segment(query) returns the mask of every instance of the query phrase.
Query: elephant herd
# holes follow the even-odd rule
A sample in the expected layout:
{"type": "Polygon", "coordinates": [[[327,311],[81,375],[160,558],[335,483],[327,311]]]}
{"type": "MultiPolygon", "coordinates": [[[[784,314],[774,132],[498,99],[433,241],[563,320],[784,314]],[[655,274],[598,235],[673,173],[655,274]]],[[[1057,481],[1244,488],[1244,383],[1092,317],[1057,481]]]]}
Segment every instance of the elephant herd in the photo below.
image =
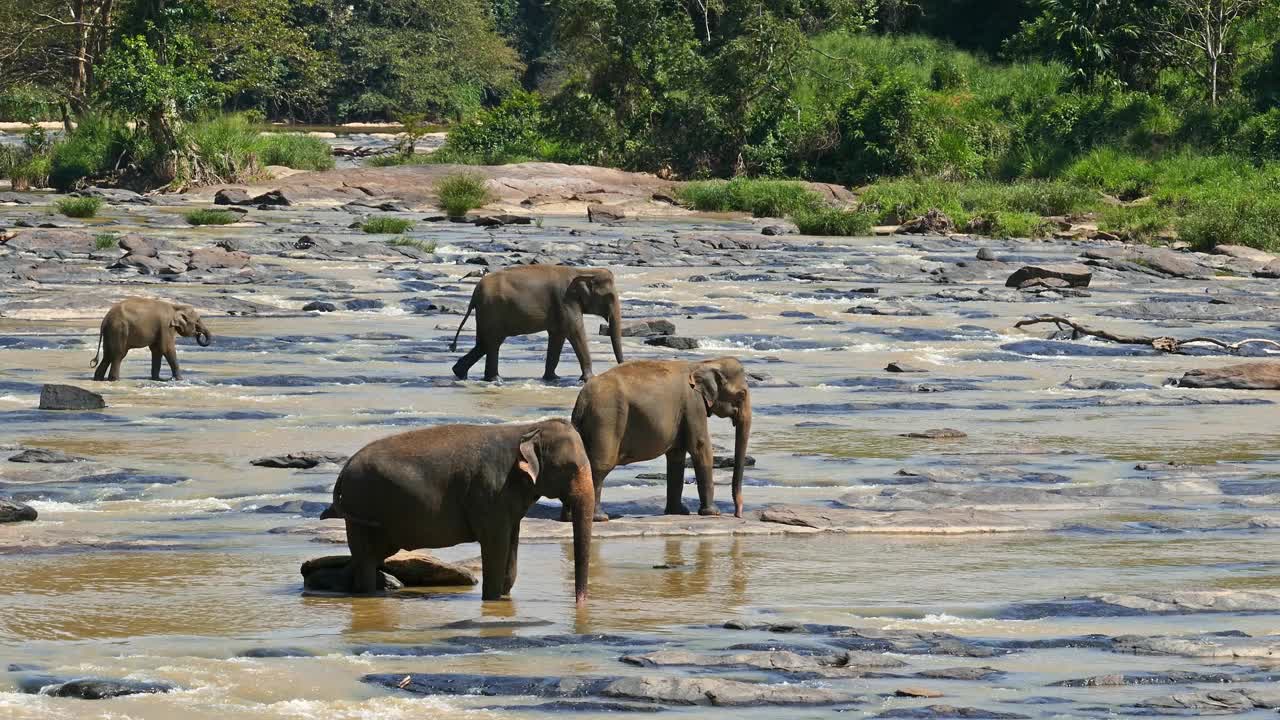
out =
{"type": "MultiPolygon", "coordinates": [[[[732,493],[736,517],[742,515],[742,477],[752,418],[746,371],[738,360],[729,357],[703,361],[622,361],[620,302],[610,270],[539,265],[510,268],[490,273],[478,282],[462,325],[476,312],[476,345],[452,367],[459,379],[484,356],[486,380],[498,379],[498,350],[506,337],[547,331],[549,339],[544,378],[553,379],[565,339],[575,350],[585,381],[568,420],[552,419],[532,423],[491,425],[451,424],[416,430],[373,441],[352,456],[338,475],[331,505],[320,517],[344,519],[352,558],[346,572],[352,593],[376,591],[380,563],[398,551],[479,542],[482,562],[482,599],[494,601],[508,594],[515,580],[520,522],[540,496],[562,500],[562,519],[573,522],[576,601],[586,602],[592,523],[608,521],[600,503],[605,478],[616,466],[666,457],[667,466],[666,514],[688,514],[681,500],[686,458],[691,458],[699,495],[699,515],[717,515],[712,478],[714,460],[708,425],[710,415],[730,419],[735,427],[732,493]],[[618,367],[593,377],[583,314],[605,317],[618,367]]],[[[102,322],[98,346],[106,351],[94,379],[118,380],[120,364],[130,348],[149,347],[153,353],[152,380],[158,380],[161,356],[167,359],[175,379],[179,378],[174,335],[193,336],[206,347],[212,336],[192,307],[158,300],[129,298],[112,307],[102,322]]]]}

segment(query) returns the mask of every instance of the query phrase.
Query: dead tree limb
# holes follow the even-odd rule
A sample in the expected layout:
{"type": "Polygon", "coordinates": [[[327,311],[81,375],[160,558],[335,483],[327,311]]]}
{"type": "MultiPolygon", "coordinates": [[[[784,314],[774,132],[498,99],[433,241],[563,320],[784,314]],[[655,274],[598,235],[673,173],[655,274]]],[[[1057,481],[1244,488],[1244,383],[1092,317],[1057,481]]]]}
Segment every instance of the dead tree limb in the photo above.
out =
{"type": "Polygon", "coordinates": [[[1212,344],[1232,353],[1238,352],[1243,346],[1250,344],[1264,344],[1280,349],[1280,342],[1267,339],[1251,338],[1232,343],[1208,337],[1198,337],[1182,340],[1166,336],[1158,337],[1121,335],[1104,330],[1089,327],[1067,318],[1053,315],[1045,315],[1018,321],[1014,327],[1019,328],[1038,324],[1053,323],[1060,331],[1071,330],[1073,340],[1085,336],[1094,337],[1116,343],[1148,346],[1162,352],[1171,353],[1181,353],[1183,346],[1200,343],[1212,344]]]}

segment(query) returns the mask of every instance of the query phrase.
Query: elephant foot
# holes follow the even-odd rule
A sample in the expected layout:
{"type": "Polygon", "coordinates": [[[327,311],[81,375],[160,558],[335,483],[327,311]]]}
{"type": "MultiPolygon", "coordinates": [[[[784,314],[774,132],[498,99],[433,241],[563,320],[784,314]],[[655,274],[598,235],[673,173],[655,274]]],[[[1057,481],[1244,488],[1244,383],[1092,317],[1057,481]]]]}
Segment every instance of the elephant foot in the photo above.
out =
{"type": "Polygon", "coordinates": [[[690,513],[689,509],[682,504],[677,505],[669,505],[664,509],[664,514],[671,515],[689,515],[690,513]]]}
{"type": "Polygon", "coordinates": [[[699,509],[698,514],[702,516],[718,516],[721,514],[718,508],[714,506],[709,506],[707,507],[703,507],[699,509]]]}
{"type": "Polygon", "coordinates": [[[465,370],[461,370],[459,366],[455,364],[452,368],[452,371],[455,377],[460,380],[465,380],[467,376],[467,372],[465,370]]]}
{"type": "Polygon", "coordinates": [[[555,382],[561,379],[558,375],[553,373],[544,375],[541,380],[548,382],[555,382]]]}
{"type": "Polygon", "coordinates": [[[482,379],[487,382],[498,382],[502,381],[501,376],[497,375],[492,376],[486,376],[482,379]]]}
{"type": "Polygon", "coordinates": [[[601,511],[597,511],[593,519],[593,523],[599,523],[608,522],[610,518],[607,514],[601,511]]]}

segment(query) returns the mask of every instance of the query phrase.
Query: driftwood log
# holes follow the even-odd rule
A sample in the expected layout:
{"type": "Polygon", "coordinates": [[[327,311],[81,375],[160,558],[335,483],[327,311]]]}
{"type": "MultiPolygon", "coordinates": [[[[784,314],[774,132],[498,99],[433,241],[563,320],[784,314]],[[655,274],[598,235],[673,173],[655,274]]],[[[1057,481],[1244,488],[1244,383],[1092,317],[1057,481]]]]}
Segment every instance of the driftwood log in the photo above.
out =
{"type": "Polygon", "coordinates": [[[1091,328],[1064,317],[1052,315],[1044,315],[1025,319],[1016,322],[1014,328],[1020,328],[1033,325],[1051,323],[1061,331],[1072,330],[1071,340],[1077,339],[1083,336],[1089,336],[1121,344],[1149,346],[1160,352],[1173,353],[1181,353],[1183,346],[1194,344],[1211,344],[1231,353],[1238,352],[1243,346],[1251,344],[1263,344],[1280,348],[1280,342],[1267,339],[1251,338],[1232,343],[1209,337],[1199,337],[1184,339],[1163,336],[1159,337],[1122,335],[1099,329],[1091,328]]]}
{"type": "Polygon", "coordinates": [[[389,154],[396,151],[394,148],[370,148],[362,146],[358,146],[354,148],[332,148],[332,155],[338,157],[344,157],[363,158],[389,154]]]}

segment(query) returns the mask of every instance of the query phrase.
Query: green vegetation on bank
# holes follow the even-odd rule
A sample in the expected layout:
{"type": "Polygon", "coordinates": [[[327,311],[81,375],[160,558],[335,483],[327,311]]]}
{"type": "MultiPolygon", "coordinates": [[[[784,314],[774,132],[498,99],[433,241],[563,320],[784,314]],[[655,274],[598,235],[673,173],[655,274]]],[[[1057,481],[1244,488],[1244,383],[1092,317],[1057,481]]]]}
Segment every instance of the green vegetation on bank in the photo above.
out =
{"type": "Polygon", "coordinates": [[[449,217],[464,217],[468,211],[481,207],[491,200],[491,196],[483,176],[472,173],[458,173],[445,176],[436,183],[434,188],[440,205],[449,217]]]}
{"type": "Polygon", "coordinates": [[[95,197],[71,197],[59,199],[55,204],[59,212],[68,217],[79,218],[90,218],[95,216],[103,204],[102,199],[95,197]]]}
{"type": "Polygon", "coordinates": [[[394,234],[398,234],[403,233],[412,227],[414,223],[410,220],[388,216],[377,216],[366,220],[361,226],[362,231],[369,234],[387,233],[394,234]]]}

